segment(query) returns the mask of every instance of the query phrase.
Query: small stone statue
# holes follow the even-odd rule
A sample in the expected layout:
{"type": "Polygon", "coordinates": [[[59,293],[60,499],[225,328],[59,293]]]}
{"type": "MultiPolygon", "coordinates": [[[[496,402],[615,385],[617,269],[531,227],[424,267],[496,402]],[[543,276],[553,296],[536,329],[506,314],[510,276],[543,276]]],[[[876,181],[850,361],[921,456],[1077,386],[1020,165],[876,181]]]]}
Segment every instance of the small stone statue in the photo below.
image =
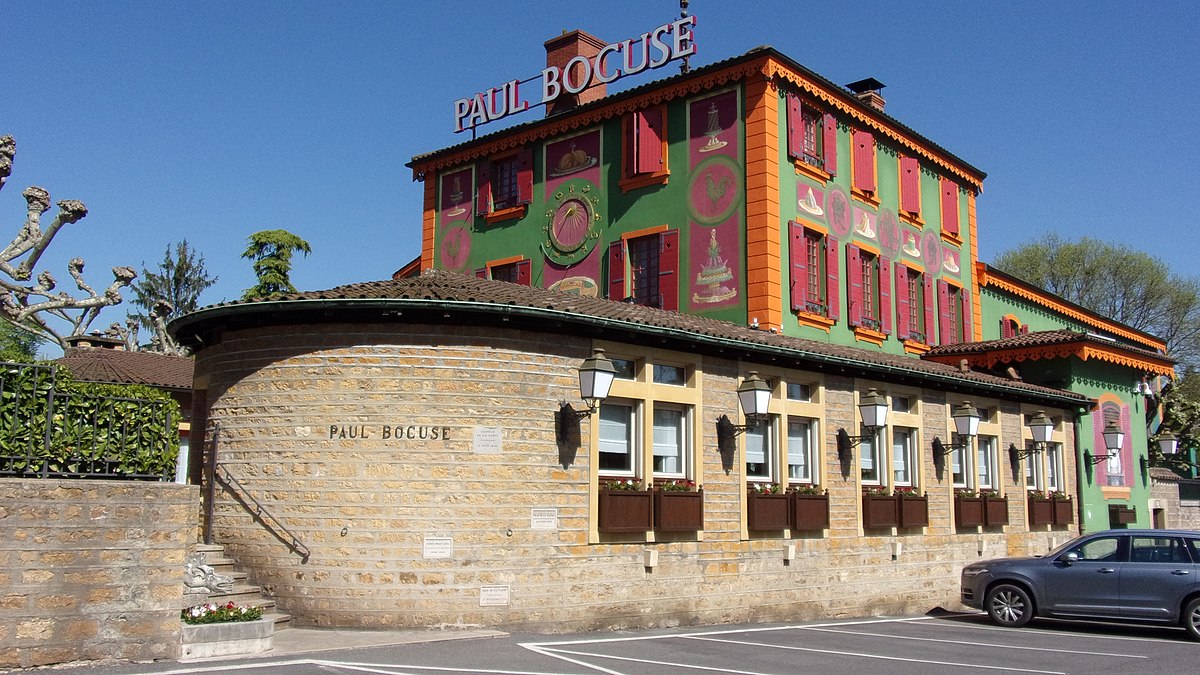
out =
{"type": "Polygon", "coordinates": [[[217,573],[212,566],[206,565],[206,554],[202,552],[196,552],[189,555],[185,562],[185,578],[184,583],[187,588],[198,589],[205,589],[213,593],[226,593],[231,591],[233,586],[233,577],[217,573]]]}

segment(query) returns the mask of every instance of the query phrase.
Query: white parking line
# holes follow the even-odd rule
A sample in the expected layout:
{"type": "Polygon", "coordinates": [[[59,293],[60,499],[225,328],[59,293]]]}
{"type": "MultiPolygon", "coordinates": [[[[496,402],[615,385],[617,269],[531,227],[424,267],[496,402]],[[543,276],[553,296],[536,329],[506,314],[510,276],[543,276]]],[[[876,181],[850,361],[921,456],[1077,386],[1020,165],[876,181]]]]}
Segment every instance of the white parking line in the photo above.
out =
{"type": "Polygon", "coordinates": [[[1146,659],[1146,656],[1104,652],[1067,650],[1059,648],[1048,648],[980,642],[974,642],[957,640],[906,636],[860,631],[850,631],[827,628],[803,627],[801,630],[876,637],[898,639],[908,642],[915,641],[946,643],[958,645],[989,647],[1010,650],[1045,651],[1066,654],[1081,654],[1095,656],[1102,656],[1141,659],[1146,659]]]}
{"type": "Polygon", "coordinates": [[[810,648],[732,640],[716,639],[689,635],[689,639],[741,645],[817,653],[827,655],[834,655],[879,660],[903,662],[925,665],[938,665],[983,670],[998,670],[1014,672],[1034,673],[1044,675],[1067,675],[1062,671],[1050,671],[1014,668],[1010,666],[999,666],[941,661],[936,661],[925,659],[912,659],[854,652],[837,651],[824,648],[810,648]]]}
{"type": "MultiPolygon", "coordinates": [[[[607,654],[582,652],[566,650],[551,650],[548,654],[552,656],[557,653],[637,663],[651,665],[667,666],[676,669],[704,671],[708,672],[727,673],[735,675],[762,675],[760,671],[746,671],[678,663],[611,655],[607,654]]],[[[594,667],[587,663],[572,661],[579,665],[594,667]]],[[[603,672],[615,673],[617,671],[610,671],[604,668],[603,672]]]]}
{"type": "MultiPolygon", "coordinates": [[[[991,624],[981,624],[962,622],[948,622],[945,627],[950,625],[966,627],[977,630],[1019,633],[1026,636],[1041,635],[1049,637],[1068,636],[1112,641],[1117,640],[1141,642],[1164,642],[1163,638],[1156,637],[1126,636],[1125,635],[1089,633],[1059,630],[1057,628],[1051,631],[1040,631],[1037,625],[1031,625],[1020,628],[1009,628],[991,624]]],[[[1147,628],[1163,630],[1164,633],[1170,633],[1176,626],[1168,624],[1157,625],[1153,624],[1127,624],[1122,627],[1136,626],[1143,629],[1147,628]]],[[[1093,625],[1117,626],[1117,624],[1109,624],[1101,622],[1093,622],[1093,625]]],[[[1063,626],[1068,624],[1055,622],[1054,626],[1063,626]]]]}

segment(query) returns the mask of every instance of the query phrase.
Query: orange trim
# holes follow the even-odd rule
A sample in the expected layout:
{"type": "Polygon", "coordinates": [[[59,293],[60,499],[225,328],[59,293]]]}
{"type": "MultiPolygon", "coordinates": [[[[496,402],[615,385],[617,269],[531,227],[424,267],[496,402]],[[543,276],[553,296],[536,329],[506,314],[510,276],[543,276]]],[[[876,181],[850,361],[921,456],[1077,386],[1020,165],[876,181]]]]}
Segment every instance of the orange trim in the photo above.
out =
{"type": "Polygon", "coordinates": [[[661,233],[669,229],[669,225],[663,224],[664,225],[655,226],[629,232],[622,233],[621,240],[624,241],[645,236],[661,233]]]}
{"type": "Polygon", "coordinates": [[[816,328],[829,333],[835,322],[831,319],[825,316],[800,310],[797,314],[798,325],[816,328]]]}
{"type": "Polygon", "coordinates": [[[670,171],[661,171],[656,173],[643,174],[633,177],[627,178],[623,178],[617,183],[623,194],[635,189],[655,185],[666,185],[669,181],[670,171]]]}
{"type": "Polygon", "coordinates": [[[1125,405],[1124,401],[1114,394],[1110,392],[1106,392],[1100,395],[1095,401],[1095,406],[1091,409],[1096,410],[1105,402],[1113,403],[1119,407],[1125,405]]]}
{"type": "Polygon", "coordinates": [[[421,269],[432,269],[434,265],[436,245],[435,239],[436,221],[436,196],[437,180],[426,180],[424,186],[422,224],[422,244],[420,260],[421,269]]]}
{"type": "Polygon", "coordinates": [[[528,260],[528,258],[522,255],[516,255],[487,262],[485,266],[490,272],[492,268],[528,260]]]}
{"type": "Polygon", "coordinates": [[[875,246],[871,244],[863,243],[857,241],[851,242],[861,250],[865,251],[874,255],[879,258],[880,255],[880,249],[875,246]]]}
{"type": "Polygon", "coordinates": [[[779,173],[779,97],[773,85],[764,78],[754,77],[745,82],[746,112],[745,140],[746,150],[746,257],[748,268],[762,272],[747,279],[747,318],[758,316],[762,330],[782,330],[783,310],[783,275],[779,173]]]}
{"type": "Polygon", "coordinates": [[[831,178],[830,174],[821,169],[799,159],[792,159],[792,163],[795,169],[797,175],[805,175],[824,184],[828,182],[831,178]]]}
{"type": "Polygon", "coordinates": [[[880,200],[874,191],[866,191],[852,187],[851,191],[852,197],[874,207],[878,207],[880,204],[880,200]]]}
{"type": "Polygon", "coordinates": [[[857,341],[865,342],[879,346],[883,346],[882,345],[887,336],[883,333],[863,326],[856,326],[852,328],[857,341]]]}
{"type": "Polygon", "coordinates": [[[528,207],[527,203],[516,206],[490,212],[485,217],[486,222],[493,224],[507,220],[523,218],[526,214],[528,207]]]}
{"type": "Polygon", "coordinates": [[[798,217],[794,220],[805,229],[822,235],[826,236],[830,233],[825,226],[814,223],[802,217],[798,217]]]}
{"type": "Polygon", "coordinates": [[[1165,342],[1156,339],[1082,309],[1065,305],[1056,298],[1051,297],[1044,291],[1016,279],[1002,278],[989,274],[985,264],[977,263],[976,270],[979,287],[991,286],[1052,310],[1086,324],[1147,346],[1154,350],[1165,352],[1166,346],[1165,342]]]}
{"type": "Polygon", "coordinates": [[[968,229],[970,241],[970,265],[968,266],[966,261],[960,261],[960,268],[973,271],[971,282],[972,294],[973,333],[975,342],[983,339],[982,310],[977,270],[978,250],[976,198],[974,193],[968,191],[968,229]]]}
{"type": "Polygon", "coordinates": [[[965,359],[973,366],[990,369],[999,363],[1034,361],[1045,359],[1068,358],[1073,356],[1085,361],[1092,358],[1153,374],[1174,377],[1174,368],[1172,364],[1165,362],[1127,353],[1117,348],[1087,344],[1078,341],[1070,343],[1032,347],[995,350],[980,354],[954,354],[925,357],[931,360],[951,365],[957,365],[959,361],[965,359]]]}
{"type": "Polygon", "coordinates": [[[921,228],[925,226],[925,221],[918,215],[913,215],[907,212],[899,211],[898,216],[900,220],[921,228]]]}
{"type": "Polygon", "coordinates": [[[961,247],[963,243],[963,239],[958,235],[957,235],[943,231],[941,233],[941,239],[957,247],[961,247]]]}
{"type": "Polygon", "coordinates": [[[655,106],[661,110],[662,118],[662,137],[661,146],[662,168],[654,172],[643,174],[631,175],[628,166],[629,159],[625,150],[625,140],[631,133],[630,126],[632,122],[632,111],[622,116],[621,171],[622,178],[618,181],[618,185],[623,193],[636,189],[653,185],[667,185],[670,174],[669,163],[668,118],[666,105],[655,106]]]}
{"type": "Polygon", "coordinates": [[[932,347],[925,343],[907,339],[902,341],[906,353],[918,354],[918,355],[927,353],[932,347]]]}

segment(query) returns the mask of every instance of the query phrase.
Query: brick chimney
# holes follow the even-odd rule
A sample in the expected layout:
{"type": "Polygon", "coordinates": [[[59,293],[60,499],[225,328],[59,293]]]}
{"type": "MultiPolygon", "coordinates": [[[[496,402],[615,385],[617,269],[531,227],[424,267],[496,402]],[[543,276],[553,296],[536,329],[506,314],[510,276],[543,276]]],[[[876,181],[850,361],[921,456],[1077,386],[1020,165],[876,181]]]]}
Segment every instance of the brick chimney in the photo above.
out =
{"type": "Polygon", "coordinates": [[[845,85],[852,92],[859,101],[883,113],[886,102],[879,91],[886,86],[874,78],[869,78],[858,81],[845,85]]]}
{"type": "MultiPolygon", "coordinates": [[[[593,61],[606,43],[592,35],[580,30],[572,30],[545,42],[546,58],[547,67],[554,66],[562,70],[572,58],[582,56],[593,61]]],[[[547,105],[546,111],[547,116],[598,100],[606,95],[606,84],[597,83],[594,72],[587,88],[577,94],[569,94],[564,91],[559,97],[547,105]]],[[[581,66],[577,65],[572,72],[572,76],[579,77],[581,66]]]]}

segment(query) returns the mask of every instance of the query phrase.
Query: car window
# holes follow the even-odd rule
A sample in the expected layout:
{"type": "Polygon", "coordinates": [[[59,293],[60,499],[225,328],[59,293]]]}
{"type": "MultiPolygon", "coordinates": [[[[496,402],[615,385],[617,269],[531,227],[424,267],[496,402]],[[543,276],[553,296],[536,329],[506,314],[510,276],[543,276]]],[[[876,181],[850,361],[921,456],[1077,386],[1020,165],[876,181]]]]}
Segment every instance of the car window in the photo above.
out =
{"type": "Polygon", "coordinates": [[[1181,539],[1174,537],[1160,537],[1136,536],[1131,538],[1130,549],[1130,562],[1145,562],[1170,564],[1189,563],[1190,559],[1181,539]]]}
{"type": "Polygon", "coordinates": [[[1118,537],[1101,537],[1083,542],[1068,550],[1067,553],[1075,552],[1081,561],[1113,562],[1118,560],[1119,544],[1118,537]]]}
{"type": "Polygon", "coordinates": [[[1191,558],[1193,562],[1200,563],[1200,538],[1187,538],[1186,541],[1191,553],[1191,558]]]}

